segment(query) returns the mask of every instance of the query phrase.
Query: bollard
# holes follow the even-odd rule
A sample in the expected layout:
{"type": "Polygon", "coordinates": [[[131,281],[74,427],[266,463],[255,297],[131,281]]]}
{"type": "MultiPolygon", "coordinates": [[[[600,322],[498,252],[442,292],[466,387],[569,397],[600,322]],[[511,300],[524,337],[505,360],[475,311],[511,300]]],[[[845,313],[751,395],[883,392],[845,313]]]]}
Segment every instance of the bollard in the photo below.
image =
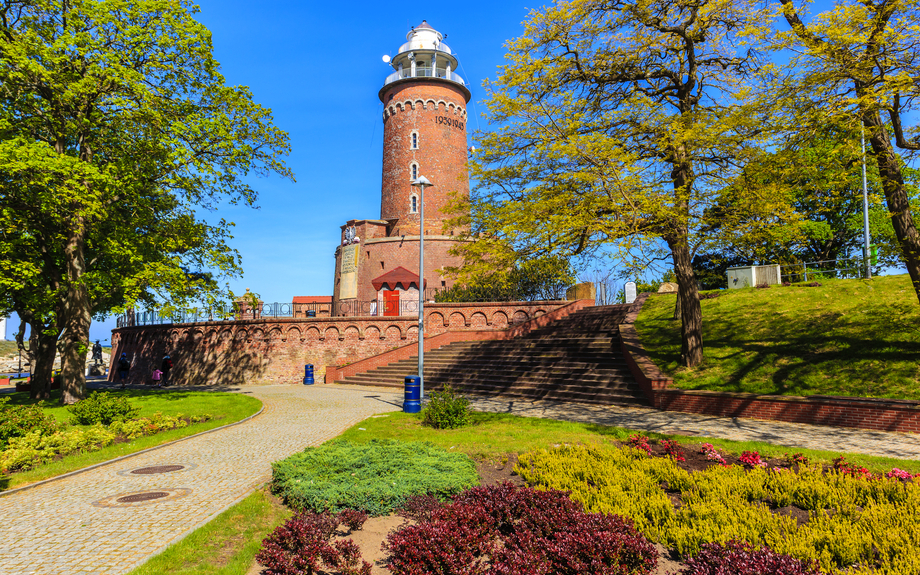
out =
{"type": "Polygon", "coordinates": [[[421,395],[420,385],[421,385],[419,376],[405,376],[405,392],[404,397],[403,412],[408,413],[417,413],[421,411],[421,403],[420,399],[421,395]]]}
{"type": "Polygon", "coordinates": [[[305,376],[303,380],[304,385],[314,385],[314,364],[305,364],[305,376]]]}

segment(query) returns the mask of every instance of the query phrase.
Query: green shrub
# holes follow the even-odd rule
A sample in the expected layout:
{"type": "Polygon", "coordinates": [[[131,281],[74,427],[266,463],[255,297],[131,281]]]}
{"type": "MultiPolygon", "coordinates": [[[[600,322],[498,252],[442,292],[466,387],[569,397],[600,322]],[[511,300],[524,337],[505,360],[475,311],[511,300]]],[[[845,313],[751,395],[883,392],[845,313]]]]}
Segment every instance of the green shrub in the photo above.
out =
{"type": "Polygon", "coordinates": [[[705,543],[726,543],[734,539],[807,561],[815,560],[826,573],[920,573],[920,522],[915,521],[920,511],[920,484],[889,479],[869,479],[832,470],[825,473],[817,466],[800,465],[799,472],[758,468],[747,471],[739,466],[716,466],[695,474],[680,469],[671,459],[650,457],[638,450],[590,446],[569,446],[551,450],[540,450],[521,457],[515,470],[528,482],[542,488],[566,490],[589,511],[624,515],[633,520],[637,529],[652,540],[676,550],[685,557],[697,555],[705,543]],[[810,521],[799,527],[793,518],[771,512],[771,505],[778,508],[793,505],[809,511],[810,521]],[[669,490],[681,492],[681,506],[675,507],[662,487],[663,481],[669,490]]]}
{"type": "Polygon", "coordinates": [[[442,391],[431,392],[428,403],[423,413],[424,423],[438,429],[455,429],[468,424],[470,420],[469,401],[455,392],[450,385],[446,384],[442,391]]]}
{"type": "Polygon", "coordinates": [[[97,392],[89,395],[83,400],[68,407],[73,423],[79,425],[93,425],[97,424],[108,425],[117,421],[121,422],[132,419],[138,415],[140,409],[131,405],[127,397],[111,394],[107,392],[97,392]]]}
{"type": "Polygon", "coordinates": [[[12,438],[22,437],[33,431],[41,435],[51,434],[58,430],[60,426],[53,417],[44,413],[39,405],[19,406],[12,406],[4,405],[9,401],[9,397],[0,399],[0,450],[4,449],[12,438]]]}
{"type": "Polygon", "coordinates": [[[342,440],[335,440],[318,447],[313,447],[273,464],[273,491],[283,496],[287,504],[299,509],[337,512],[347,509],[362,510],[373,516],[386,515],[404,503],[409,497],[428,494],[443,500],[479,483],[474,462],[464,454],[448,452],[428,442],[401,442],[394,440],[373,440],[367,443],[356,444],[342,440]]]}
{"type": "Polygon", "coordinates": [[[85,451],[94,451],[113,443],[117,435],[101,425],[97,424],[86,428],[74,428],[64,431],[58,431],[49,435],[44,435],[37,431],[31,432],[21,437],[11,439],[7,448],[0,455],[0,470],[8,471],[27,470],[44,463],[50,462],[57,456],[70,454],[85,451]]]}

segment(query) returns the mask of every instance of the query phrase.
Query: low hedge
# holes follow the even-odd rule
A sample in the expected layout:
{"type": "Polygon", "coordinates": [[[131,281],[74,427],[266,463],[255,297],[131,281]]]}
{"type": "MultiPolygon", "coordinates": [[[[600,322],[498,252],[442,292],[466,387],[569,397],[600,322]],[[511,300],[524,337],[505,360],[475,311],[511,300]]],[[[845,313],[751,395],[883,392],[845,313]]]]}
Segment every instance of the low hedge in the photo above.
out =
{"type": "Polygon", "coordinates": [[[801,465],[798,471],[716,466],[694,474],[681,469],[669,458],[653,458],[638,449],[597,446],[568,446],[550,450],[538,450],[520,458],[516,471],[530,483],[544,488],[572,491],[572,498],[583,503],[587,511],[618,514],[631,518],[637,529],[652,540],[675,549],[686,558],[699,554],[704,543],[727,543],[733,540],[743,541],[806,561],[815,560],[825,572],[889,574],[920,573],[920,488],[911,481],[864,476],[832,469],[826,472],[816,466],[801,465]],[[792,505],[809,511],[809,521],[799,527],[795,519],[770,510],[792,505]],[[680,506],[676,506],[662,486],[674,494],[680,492],[680,506]]]}
{"type": "Polygon", "coordinates": [[[347,509],[362,510],[373,516],[387,515],[411,497],[428,494],[443,500],[479,483],[474,462],[464,454],[449,452],[428,442],[402,442],[394,440],[373,440],[367,443],[357,444],[342,440],[334,440],[318,447],[313,447],[273,464],[273,491],[282,496],[287,504],[298,509],[338,512],[347,509]]]}

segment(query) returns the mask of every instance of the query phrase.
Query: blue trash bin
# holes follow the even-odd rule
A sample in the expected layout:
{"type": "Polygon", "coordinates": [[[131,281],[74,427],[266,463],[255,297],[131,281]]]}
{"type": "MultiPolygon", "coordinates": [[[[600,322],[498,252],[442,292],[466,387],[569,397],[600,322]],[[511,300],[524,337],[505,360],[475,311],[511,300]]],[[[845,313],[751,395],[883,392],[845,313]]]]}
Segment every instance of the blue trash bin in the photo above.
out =
{"type": "Polygon", "coordinates": [[[305,364],[305,376],[303,382],[304,385],[314,385],[314,364],[305,364]]]}
{"type": "Polygon", "coordinates": [[[417,413],[421,411],[421,381],[419,376],[406,376],[404,381],[405,383],[405,390],[403,410],[406,413],[417,413]]]}

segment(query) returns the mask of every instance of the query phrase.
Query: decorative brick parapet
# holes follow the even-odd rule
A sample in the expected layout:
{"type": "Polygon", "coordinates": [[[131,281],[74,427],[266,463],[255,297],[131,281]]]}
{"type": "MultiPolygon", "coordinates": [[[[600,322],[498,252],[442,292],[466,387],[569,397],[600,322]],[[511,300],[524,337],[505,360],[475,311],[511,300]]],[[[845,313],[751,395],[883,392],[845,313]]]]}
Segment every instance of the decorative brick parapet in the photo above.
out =
{"type": "MultiPolygon", "coordinates": [[[[174,381],[187,384],[233,383],[297,383],[302,381],[304,364],[314,364],[315,379],[323,382],[326,369],[349,364],[406,346],[417,339],[417,317],[407,316],[395,317],[364,316],[356,317],[268,318],[125,327],[112,331],[113,358],[118,358],[122,352],[127,353],[132,363],[129,379],[131,383],[149,383],[152,371],[158,368],[164,355],[169,352],[175,365],[171,376],[174,381]]],[[[581,309],[587,302],[544,301],[540,302],[518,302],[435,304],[426,305],[426,334],[491,331],[512,334],[544,325],[559,315],[561,309],[581,309]]],[[[111,370],[109,377],[114,382],[118,370],[111,370]]]]}
{"type": "Polygon", "coordinates": [[[620,325],[621,347],[630,370],[651,404],[658,409],[724,417],[750,418],[885,431],[920,432],[920,402],[913,401],[833,396],[786,396],[695,390],[668,389],[674,381],[662,373],[650,358],[640,342],[633,323],[650,294],[644,293],[637,298],[624,323],[620,325]]]}

